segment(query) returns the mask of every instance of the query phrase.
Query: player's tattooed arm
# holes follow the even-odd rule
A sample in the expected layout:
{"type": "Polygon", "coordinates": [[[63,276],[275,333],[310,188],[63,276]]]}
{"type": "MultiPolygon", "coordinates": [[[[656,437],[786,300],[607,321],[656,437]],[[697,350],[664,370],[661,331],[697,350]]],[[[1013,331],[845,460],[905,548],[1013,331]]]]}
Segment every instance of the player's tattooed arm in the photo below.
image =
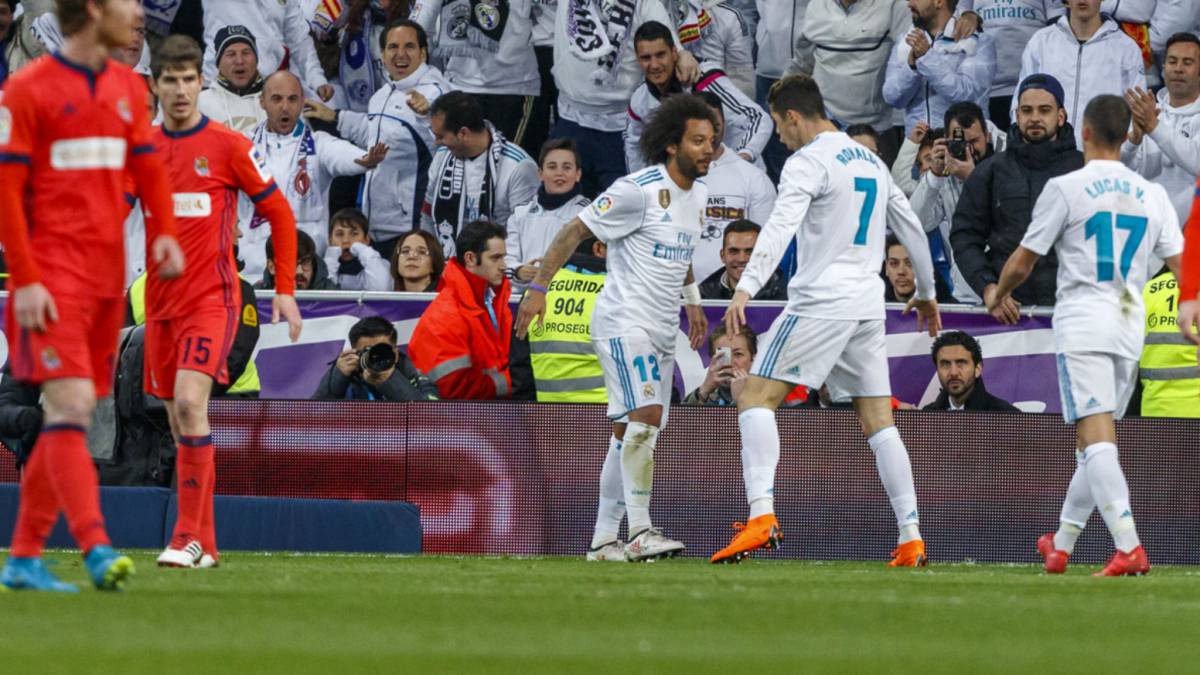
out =
{"type": "Polygon", "coordinates": [[[546,290],[557,271],[564,265],[581,242],[593,234],[580,218],[576,217],[561,229],[553,240],[543,258],[541,266],[524,294],[514,328],[517,339],[527,338],[530,323],[536,316],[540,328],[544,317],[546,290]]]}

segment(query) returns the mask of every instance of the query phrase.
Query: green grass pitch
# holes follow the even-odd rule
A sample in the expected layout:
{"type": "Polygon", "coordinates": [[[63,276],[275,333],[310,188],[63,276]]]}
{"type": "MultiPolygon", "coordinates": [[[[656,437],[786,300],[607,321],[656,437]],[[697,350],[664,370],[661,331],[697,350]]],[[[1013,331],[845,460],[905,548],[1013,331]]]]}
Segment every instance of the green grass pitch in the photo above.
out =
{"type": "MultiPolygon", "coordinates": [[[[167,570],[154,567],[152,552],[137,552],[138,574],[123,594],[102,594],[85,587],[79,596],[24,593],[0,593],[0,673],[80,673],[173,675],[177,673],[862,673],[1180,673],[1200,671],[1200,568],[1158,567],[1145,579],[1092,579],[1095,566],[1076,566],[1063,577],[1046,577],[1037,566],[936,565],[924,570],[891,570],[878,563],[813,563],[752,560],[737,566],[713,566],[696,559],[641,564],[593,563],[567,558],[325,556],[228,554],[216,570],[167,570]]],[[[60,577],[83,585],[85,574],[73,553],[52,552],[60,577]]]]}

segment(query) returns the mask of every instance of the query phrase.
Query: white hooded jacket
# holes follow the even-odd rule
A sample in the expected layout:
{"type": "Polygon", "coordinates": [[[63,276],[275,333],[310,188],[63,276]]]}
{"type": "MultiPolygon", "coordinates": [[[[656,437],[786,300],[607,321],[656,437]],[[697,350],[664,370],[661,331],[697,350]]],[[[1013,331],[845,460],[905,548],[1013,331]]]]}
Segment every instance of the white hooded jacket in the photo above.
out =
{"type": "Polygon", "coordinates": [[[338,133],[359,147],[369,148],[381,142],[390,146],[387,156],[381,164],[367,173],[360,201],[362,210],[369,220],[372,237],[377,240],[387,240],[420,226],[421,209],[425,196],[427,175],[433,153],[434,142],[428,116],[418,116],[408,105],[408,91],[419,91],[432,104],[440,96],[452,88],[436,68],[423,64],[404,80],[388,82],[372,96],[367,113],[340,111],[337,123],[338,133]]]}
{"type": "Polygon", "coordinates": [[[1163,186],[1167,191],[1181,223],[1187,222],[1193,202],[1194,189],[1200,169],[1200,99],[1179,108],[1169,106],[1169,95],[1165,88],[1157,93],[1160,111],[1157,127],[1137,146],[1127,141],[1122,148],[1122,160],[1131,168],[1144,177],[1163,186]]]}
{"type": "MultiPolygon", "coordinates": [[[[1146,86],[1142,53],[1136,43],[1123,32],[1116,22],[1106,19],[1094,35],[1084,43],[1080,43],[1071,29],[1067,16],[1062,16],[1053,24],[1035,33],[1023,53],[1021,70],[1018,77],[1018,84],[1031,74],[1042,73],[1054,76],[1063,87],[1068,121],[1075,130],[1077,148],[1082,148],[1082,122],[1083,112],[1088,102],[1097,95],[1110,94],[1121,96],[1130,88],[1146,86]]],[[[1014,96],[1011,109],[1012,116],[1015,121],[1018,99],[1014,96]]]]}

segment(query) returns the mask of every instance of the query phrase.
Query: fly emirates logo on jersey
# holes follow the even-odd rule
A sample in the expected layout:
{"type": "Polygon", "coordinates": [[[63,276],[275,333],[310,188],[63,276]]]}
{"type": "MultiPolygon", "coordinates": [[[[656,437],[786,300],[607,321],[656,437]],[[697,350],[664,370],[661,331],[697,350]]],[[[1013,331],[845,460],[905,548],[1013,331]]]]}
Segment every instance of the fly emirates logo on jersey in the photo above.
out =
{"type": "Polygon", "coordinates": [[[656,242],[652,253],[653,257],[665,260],[689,262],[692,260],[695,248],[695,237],[691,234],[684,232],[676,232],[676,240],[674,244],[661,242],[656,242]]]}
{"type": "Polygon", "coordinates": [[[206,193],[173,193],[173,197],[175,218],[190,218],[207,217],[212,213],[210,196],[206,193]]]}
{"type": "Polygon", "coordinates": [[[98,169],[124,169],[127,145],[125,138],[111,137],[87,137],[55,141],[50,147],[50,163],[52,168],[59,171],[98,169]]]}

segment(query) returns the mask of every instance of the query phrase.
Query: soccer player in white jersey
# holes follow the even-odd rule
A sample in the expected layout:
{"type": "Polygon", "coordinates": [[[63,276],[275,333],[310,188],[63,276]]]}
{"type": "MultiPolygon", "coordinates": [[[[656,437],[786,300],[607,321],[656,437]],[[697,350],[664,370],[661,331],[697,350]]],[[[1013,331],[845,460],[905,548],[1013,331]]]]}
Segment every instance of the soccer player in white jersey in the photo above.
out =
{"type": "Polygon", "coordinates": [[[932,263],[924,230],[882,159],[837,129],[826,116],[822,95],[812,77],[800,75],[781,79],[770,91],[768,101],[779,138],[794,152],[783,168],[778,196],[724,317],[730,334],[735,334],[745,322],[745,305],[769,279],[792,238],[798,240],[798,270],[788,285],[788,304],[761,341],[749,381],[738,398],[743,470],[751,516],[745,525],[737,523],[731,544],[712,556],[711,562],[738,562],[758,547],[774,548],[783,538],[774,510],[773,485],[780,452],[780,440],[774,410],[799,383],[815,389],[826,383],[834,400],[852,399],[901,531],[891,566],[922,566],[927,562],[918,524],[917,503],[908,453],[894,425],[886,354],[884,292],[879,272],[884,256],[886,225],[910,251],[918,288],[907,309],[917,309],[919,328],[927,324],[931,336],[940,328],[932,263]]]}
{"type": "Polygon", "coordinates": [[[580,241],[594,235],[608,246],[608,276],[592,313],[591,342],[601,362],[608,392],[608,413],[613,430],[600,478],[600,499],[596,527],[587,559],[640,561],[678,554],[685,544],[669,538],[652,525],[649,511],[656,439],[667,418],[672,388],[681,296],[685,305],[692,350],[703,344],[707,327],[690,261],[700,239],[707,189],[699,179],[706,174],[714,151],[714,113],[704,101],[691,94],[679,94],[664,101],[647,122],[640,147],[649,167],[619,179],[558,233],[543,258],[542,265],[523,298],[516,323],[517,337],[524,337],[534,316],[540,324],[544,316],[546,287],[580,241]],[[618,540],[619,524],[628,514],[629,545],[618,540]]]}
{"type": "Polygon", "coordinates": [[[1056,302],[1053,321],[1064,420],[1077,426],[1076,470],[1069,484],[1057,532],[1044,535],[1036,542],[1048,573],[1064,573],[1075,542],[1094,508],[1098,506],[1116,546],[1115,554],[1097,576],[1139,575],[1148,572],[1150,564],[1136,532],[1126,480],[1119,464],[1114,419],[1121,417],[1136,386],[1145,319],[1142,291],[1147,279],[1156,274],[1160,258],[1178,276],[1183,242],[1176,213],[1165,190],[1121,164],[1120,151],[1132,116],[1122,97],[1103,95],[1092,99],[1083,113],[1084,168],[1049,181],[1037,201],[1026,234],[1003,268],[992,305],[998,305],[1027,278],[1039,257],[1054,249],[1058,259],[1056,302]]]}

